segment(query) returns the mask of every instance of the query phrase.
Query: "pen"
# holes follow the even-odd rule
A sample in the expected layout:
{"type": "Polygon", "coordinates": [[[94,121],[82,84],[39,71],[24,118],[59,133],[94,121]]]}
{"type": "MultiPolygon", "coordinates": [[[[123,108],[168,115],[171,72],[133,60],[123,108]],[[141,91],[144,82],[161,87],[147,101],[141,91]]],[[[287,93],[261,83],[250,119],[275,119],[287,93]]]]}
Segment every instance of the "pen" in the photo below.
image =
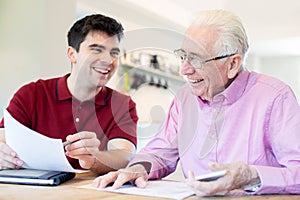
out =
{"type": "Polygon", "coordinates": [[[73,143],[74,142],[66,141],[64,142],[63,143],[63,147],[64,147],[73,143]]]}
{"type": "Polygon", "coordinates": [[[217,180],[217,179],[222,177],[226,175],[227,171],[228,170],[219,170],[221,171],[217,171],[206,174],[200,175],[195,177],[195,180],[202,181],[213,181],[217,180]]]}

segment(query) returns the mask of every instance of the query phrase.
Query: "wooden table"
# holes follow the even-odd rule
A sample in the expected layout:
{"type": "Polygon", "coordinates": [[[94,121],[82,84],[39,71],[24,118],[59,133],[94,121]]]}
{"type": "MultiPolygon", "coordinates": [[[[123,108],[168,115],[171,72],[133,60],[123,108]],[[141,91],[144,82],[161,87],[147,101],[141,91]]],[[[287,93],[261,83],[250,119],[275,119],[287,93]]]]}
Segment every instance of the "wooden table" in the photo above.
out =
{"type": "MultiPolygon", "coordinates": [[[[142,196],[122,194],[113,193],[94,190],[78,188],[80,186],[92,183],[92,182],[96,176],[89,173],[83,174],[77,174],[75,178],[58,186],[50,187],[52,186],[34,186],[26,185],[4,184],[0,184],[0,200],[12,200],[16,199],[29,200],[41,199],[62,200],[78,200],[76,199],[91,200],[99,199],[110,200],[114,199],[121,200],[158,200],[163,198],[158,198],[142,196]]],[[[202,199],[209,200],[213,199],[226,200],[230,199],[239,200],[286,200],[284,199],[293,200],[300,200],[300,195],[264,195],[258,196],[253,196],[231,197],[199,197],[193,196],[186,199],[189,200],[193,200],[202,199]]]]}

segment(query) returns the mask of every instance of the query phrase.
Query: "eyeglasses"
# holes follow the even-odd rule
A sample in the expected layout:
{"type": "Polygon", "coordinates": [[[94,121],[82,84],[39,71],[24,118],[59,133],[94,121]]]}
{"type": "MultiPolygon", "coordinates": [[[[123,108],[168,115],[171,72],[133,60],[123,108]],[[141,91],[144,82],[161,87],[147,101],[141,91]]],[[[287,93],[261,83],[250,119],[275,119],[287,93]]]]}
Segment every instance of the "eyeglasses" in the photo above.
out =
{"type": "Polygon", "coordinates": [[[237,53],[228,54],[215,57],[202,61],[198,54],[190,53],[189,56],[187,52],[182,49],[176,49],[178,50],[174,50],[174,53],[177,58],[179,58],[182,63],[186,60],[188,60],[191,65],[195,68],[198,69],[202,69],[204,64],[208,62],[209,62],[222,59],[228,57],[235,55],[237,53]]]}

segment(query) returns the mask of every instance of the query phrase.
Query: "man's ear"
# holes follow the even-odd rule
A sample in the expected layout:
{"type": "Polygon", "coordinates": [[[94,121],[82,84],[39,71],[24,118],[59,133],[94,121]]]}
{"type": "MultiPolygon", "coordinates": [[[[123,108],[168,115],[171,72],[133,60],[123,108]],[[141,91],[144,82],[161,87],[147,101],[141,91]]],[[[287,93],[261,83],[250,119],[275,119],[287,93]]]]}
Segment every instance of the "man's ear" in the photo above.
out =
{"type": "Polygon", "coordinates": [[[69,46],[67,49],[67,54],[71,62],[71,63],[75,64],[77,61],[76,56],[77,52],[76,51],[73,47],[69,46]]]}
{"type": "Polygon", "coordinates": [[[227,75],[229,79],[231,79],[235,77],[239,71],[241,67],[242,61],[242,56],[238,54],[234,55],[233,55],[230,60],[230,63],[229,63],[227,75]]]}

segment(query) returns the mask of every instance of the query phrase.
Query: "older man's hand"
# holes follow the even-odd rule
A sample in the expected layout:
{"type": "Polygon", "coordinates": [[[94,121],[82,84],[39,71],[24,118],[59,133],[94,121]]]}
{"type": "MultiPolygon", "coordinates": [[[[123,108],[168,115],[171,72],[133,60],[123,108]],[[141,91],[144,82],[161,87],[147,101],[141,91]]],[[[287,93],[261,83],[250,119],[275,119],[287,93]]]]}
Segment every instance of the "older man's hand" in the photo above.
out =
{"type": "Polygon", "coordinates": [[[257,172],[255,168],[246,164],[242,162],[235,162],[237,163],[224,164],[220,164],[216,163],[210,164],[210,169],[213,171],[222,170],[226,169],[227,171],[226,175],[220,178],[215,181],[207,182],[199,181],[195,180],[195,175],[191,171],[187,180],[188,185],[193,188],[198,196],[207,196],[220,195],[224,195],[235,189],[241,189],[249,185],[254,185],[259,183],[260,179],[257,172]]]}
{"type": "Polygon", "coordinates": [[[95,186],[93,187],[103,188],[107,187],[109,184],[113,183],[112,188],[117,189],[127,182],[130,182],[140,188],[145,188],[147,184],[148,176],[148,174],[144,166],[140,164],[137,164],[130,167],[125,168],[114,172],[110,172],[105,175],[97,177],[94,181],[93,185],[95,186]]]}

